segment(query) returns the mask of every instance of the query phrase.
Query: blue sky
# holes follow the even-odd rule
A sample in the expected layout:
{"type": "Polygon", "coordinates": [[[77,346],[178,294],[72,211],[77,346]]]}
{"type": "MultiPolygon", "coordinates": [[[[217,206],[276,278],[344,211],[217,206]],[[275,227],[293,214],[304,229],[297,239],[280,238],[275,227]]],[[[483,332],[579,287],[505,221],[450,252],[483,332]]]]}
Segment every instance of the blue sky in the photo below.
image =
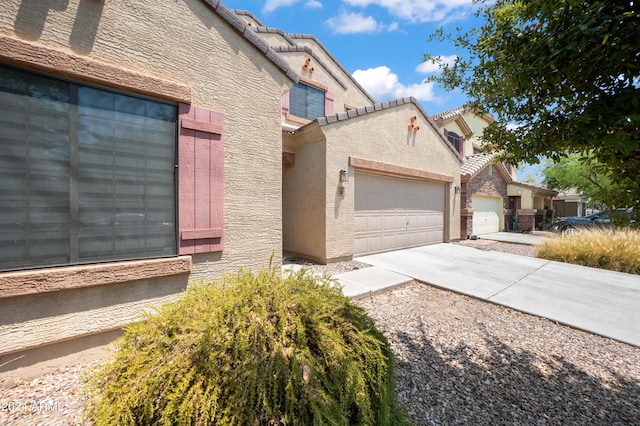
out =
{"type": "MultiPolygon", "coordinates": [[[[454,32],[456,28],[469,29],[483,24],[475,15],[473,0],[221,0],[225,5],[233,9],[249,10],[267,26],[279,28],[286,32],[313,34],[320,40],[341,64],[368,92],[378,102],[410,96],[417,98],[428,114],[434,114],[466,104],[467,98],[459,92],[449,92],[434,84],[423,81],[438,70],[435,66],[422,62],[425,52],[453,61],[457,55],[464,54],[449,44],[427,44],[427,37],[441,26],[447,31],[454,32]]],[[[523,181],[529,173],[539,174],[539,167],[519,167],[518,178],[523,181]]]]}
{"type": "Polygon", "coordinates": [[[225,5],[234,9],[249,10],[267,26],[279,28],[287,32],[314,34],[377,102],[409,96],[417,97],[429,115],[462,105],[467,100],[459,93],[447,92],[432,84],[425,84],[424,79],[434,72],[434,66],[421,61],[426,52],[453,60],[458,52],[452,46],[427,44],[426,39],[437,27],[442,26],[453,31],[457,27],[469,28],[477,24],[471,0],[222,0],[225,5]]]}

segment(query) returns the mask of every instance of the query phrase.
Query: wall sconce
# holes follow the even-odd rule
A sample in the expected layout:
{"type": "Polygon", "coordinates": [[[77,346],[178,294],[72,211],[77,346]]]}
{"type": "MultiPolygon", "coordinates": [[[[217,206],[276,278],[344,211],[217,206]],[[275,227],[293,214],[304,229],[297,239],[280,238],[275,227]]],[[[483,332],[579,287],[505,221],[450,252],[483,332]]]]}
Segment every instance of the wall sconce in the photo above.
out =
{"type": "Polygon", "coordinates": [[[459,186],[455,186],[454,188],[455,194],[461,194],[461,187],[459,186]]]}
{"type": "Polygon", "coordinates": [[[348,182],[349,180],[349,174],[347,170],[341,169],[339,173],[340,175],[340,181],[341,183],[348,182]]]}

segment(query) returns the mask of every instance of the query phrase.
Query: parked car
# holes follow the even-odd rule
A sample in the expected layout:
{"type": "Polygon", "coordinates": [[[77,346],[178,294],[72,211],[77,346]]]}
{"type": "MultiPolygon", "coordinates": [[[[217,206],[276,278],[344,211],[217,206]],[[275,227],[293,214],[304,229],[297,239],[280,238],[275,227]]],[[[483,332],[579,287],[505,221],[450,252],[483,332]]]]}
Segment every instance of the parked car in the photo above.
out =
{"type": "MultiPolygon", "coordinates": [[[[592,228],[597,227],[608,228],[612,226],[611,219],[612,212],[607,211],[604,211],[586,216],[560,217],[555,219],[552,224],[553,231],[565,234],[569,234],[573,232],[577,229],[586,228],[592,228]]],[[[635,222],[635,217],[630,209],[621,209],[614,212],[613,215],[622,215],[627,216],[628,220],[627,221],[632,223],[635,222]]]]}

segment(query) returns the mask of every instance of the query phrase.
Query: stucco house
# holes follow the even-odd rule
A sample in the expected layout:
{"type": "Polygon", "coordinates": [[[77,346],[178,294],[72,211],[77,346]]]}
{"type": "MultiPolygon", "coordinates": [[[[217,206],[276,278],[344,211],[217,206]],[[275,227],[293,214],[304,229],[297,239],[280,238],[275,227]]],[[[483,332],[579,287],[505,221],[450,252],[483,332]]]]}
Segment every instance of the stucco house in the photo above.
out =
{"type": "Polygon", "coordinates": [[[300,72],[299,82],[282,98],[283,200],[283,251],[324,263],[348,259],[355,256],[458,239],[459,233],[460,196],[459,192],[461,159],[440,133],[435,124],[414,98],[405,98],[377,104],[339,63],[315,36],[307,34],[293,34],[265,26],[251,12],[235,11],[292,69],[300,72]]]}
{"type": "Polygon", "coordinates": [[[551,199],[557,192],[517,181],[517,171],[514,166],[495,162],[493,154],[483,152],[480,137],[484,129],[494,121],[491,115],[478,113],[465,106],[432,115],[433,119],[440,129],[443,135],[463,160],[461,171],[461,214],[460,237],[464,239],[470,236],[503,231],[531,231],[539,227],[546,217],[551,215],[551,199]]]}
{"type": "Polygon", "coordinates": [[[257,269],[282,252],[282,97],[299,79],[300,69],[295,70],[226,6],[214,0],[110,2],[73,0],[57,2],[6,0],[0,3],[0,172],[0,332],[0,372],[101,345],[117,335],[122,326],[138,318],[143,309],[176,297],[191,281],[213,277],[245,267],[257,269]]]}
{"type": "Polygon", "coordinates": [[[113,339],[148,308],[176,298],[190,283],[247,267],[256,270],[284,251],[326,263],[359,255],[456,239],[460,236],[461,157],[439,131],[435,123],[412,97],[377,104],[313,35],[287,33],[265,26],[249,12],[231,10],[216,0],[192,0],[164,3],[142,0],[132,3],[72,0],[58,4],[9,0],[0,3],[0,175],[4,182],[0,194],[0,374],[73,353],[74,358],[113,339]]]}

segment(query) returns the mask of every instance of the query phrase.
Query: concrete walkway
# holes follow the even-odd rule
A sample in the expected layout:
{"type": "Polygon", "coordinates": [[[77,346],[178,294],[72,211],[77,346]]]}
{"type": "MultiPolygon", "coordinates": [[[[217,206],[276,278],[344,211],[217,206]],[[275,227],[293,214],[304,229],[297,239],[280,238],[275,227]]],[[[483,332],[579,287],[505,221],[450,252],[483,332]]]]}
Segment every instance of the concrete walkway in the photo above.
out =
{"type": "Polygon", "coordinates": [[[485,300],[634,345],[640,347],[640,276],[597,269],[492,251],[487,251],[465,246],[445,243],[361,257],[356,259],[374,267],[335,275],[338,282],[344,286],[343,291],[346,295],[356,298],[402,285],[415,279],[428,284],[485,300]]]}

